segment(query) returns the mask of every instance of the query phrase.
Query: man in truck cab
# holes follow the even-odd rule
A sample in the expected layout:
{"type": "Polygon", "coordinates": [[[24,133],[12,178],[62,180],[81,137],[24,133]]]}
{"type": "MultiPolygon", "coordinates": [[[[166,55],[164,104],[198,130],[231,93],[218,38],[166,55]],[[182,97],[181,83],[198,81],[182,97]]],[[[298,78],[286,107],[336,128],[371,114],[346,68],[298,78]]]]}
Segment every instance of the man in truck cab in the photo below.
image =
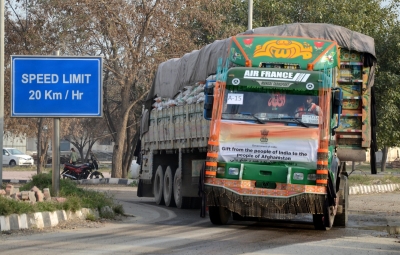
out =
{"type": "Polygon", "coordinates": [[[300,117],[303,115],[320,115],[321,111],[320,107],[313,101],[315,101],[313,96],[306,96],[306,103],[296,109],[295,113],[295,117],[300,117]]]}

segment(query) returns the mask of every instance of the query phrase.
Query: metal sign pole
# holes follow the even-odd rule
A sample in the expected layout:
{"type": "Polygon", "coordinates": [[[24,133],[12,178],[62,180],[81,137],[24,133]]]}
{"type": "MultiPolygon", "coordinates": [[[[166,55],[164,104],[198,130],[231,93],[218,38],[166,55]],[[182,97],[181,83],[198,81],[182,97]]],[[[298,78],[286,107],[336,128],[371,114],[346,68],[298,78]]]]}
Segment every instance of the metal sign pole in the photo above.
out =
{"type": "MultiPolygon", "coordinates": [[[[4,26],[5,28],[4,21],[5,9],[4,0],[0,0],[0,137],[0,145],[1,149],[3,148],[4,126],[4,73],[5,75],[4,68],[4,26]]],[[[4,154],[0,153],[0,187],[2,183],[2,169],[3,155],[4,154]]]]}
{"type": "MultiPolygon", "coordinates": [[[[53,129],[52,150],[52,188],[53,196],[57,196],[59,195],[60,181],[60,133],[59,135],[60,118],[54,118],[53,121],[53,129]]],[[[55,55],[59,56],[59,51],[56,51],[55,55]]]]}
{"type": "Polygon", "coordinates": [[[253,12],[253,0],[249,0],[248,3],[248,30],[251,30],[252,28],[253,12]]]}

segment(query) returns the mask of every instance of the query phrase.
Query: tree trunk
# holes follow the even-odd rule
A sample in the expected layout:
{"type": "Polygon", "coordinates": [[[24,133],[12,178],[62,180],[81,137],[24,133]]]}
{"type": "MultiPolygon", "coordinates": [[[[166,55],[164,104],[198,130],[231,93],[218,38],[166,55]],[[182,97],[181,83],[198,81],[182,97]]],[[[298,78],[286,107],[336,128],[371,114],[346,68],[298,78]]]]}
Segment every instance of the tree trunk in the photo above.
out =
{"type": "MultiPolygon", "coordinates": [[[[130,92],[129,94],[130,87],[126,85],[122,88],[121,99],[122,97],[120,109],[123,114],[118,125],[115,125],[115,134],[116,132],[115,139],[115,143],[113,152],[112,163],[111,178],[120,178],[124,175],[126,178],[127,170],[126,172],[127,167],[126,166],[132,162],[125,162],[125,168],[122,167],[124,166],[123,157],[124,153],[127,153],[132,150],[127,150],[127,146],[134,146],[127,144],[132,142],[127,140],[127,128],[129,117],[130,112],[133,106],[142,100],[146,93],[142,95],[133,102],[130,102],[130,92]],[[124,170],[125,174],[122,174],[124,170]]],[[[130,84],[127,80],[126,84],[130,84]]]]}
{"type": "Polygon", "coordinates": [[[117,130],[117,139],[115,142],[113,153],[112,162],[112,166],[111,177],[114,178],[126,178],[127,174],[123,167],[124,165],[123,157],[127,150],[127,143],[128,143],[126,138],[127,134],[126,130],[130,108],[128,108],[125,112],[122,119],[118,129],[117,130]]]}
{"type": "Polygon", "coordinates": [[[382,154],[381,167],[381,172],[385,172],[386,168],[387,157],[388,153],[388,147],[386,146],[384,146],[382,150],[382,154]]]}
{"type": "Polygon", "coordinates": [[[116,142],[114,146],[112,160],[112,168],[111,177],[114,178],[122,178],[122,158],[124,145],[126,133],[125,132],[125,126],[127,125],[121,125],[118,131],[117,132],[117,138],[116,142]]]}
{"type": "Polygon", "coordinates": [[[42,141],[41,144],[41,155],[39,159],[40,163],[40,167],[43,168],[44,168],[47,162],[47,153],[49,146],[48,142],[47,141],[45,142],[42,141]]]}

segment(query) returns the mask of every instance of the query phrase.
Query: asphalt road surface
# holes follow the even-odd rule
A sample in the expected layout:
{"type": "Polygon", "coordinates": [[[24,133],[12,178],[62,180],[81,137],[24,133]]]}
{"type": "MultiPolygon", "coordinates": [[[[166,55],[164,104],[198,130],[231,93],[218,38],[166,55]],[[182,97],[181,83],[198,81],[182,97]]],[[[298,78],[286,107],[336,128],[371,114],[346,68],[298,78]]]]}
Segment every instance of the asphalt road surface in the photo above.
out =
{"type": "Polygon", "coordinates": [[[80,227],[73,229],[58,229],[47,232],[40,231],[27,234],[19,234],[1,235],[0,242],[0,254],[135,254],[286,254],[290,255],[305,254],[309,255],[332,254],[359,254],[400,255],[400,193],[396,193],[369,195],[350,196],[351,212],[349,219],[349,228],[334,228],[329,231],[318,231],[314,230],[310,217],[303,217],[290,221],[246,222],[232,222],[225,226],[215,226],[211,224],[208,218],[199,218],[199,210],[180,210],[176,208],[155,205],[152,199],[136,197],[136,188],[119,186],[109,187],[99,186],[95,189],[111,192],[114,196],[124,207],[126,213],[136,217],[127,217],[120,221],[111,222],[95,227],[80,227]],[[376,208],[372,212],[369,208],[376,208]]]}

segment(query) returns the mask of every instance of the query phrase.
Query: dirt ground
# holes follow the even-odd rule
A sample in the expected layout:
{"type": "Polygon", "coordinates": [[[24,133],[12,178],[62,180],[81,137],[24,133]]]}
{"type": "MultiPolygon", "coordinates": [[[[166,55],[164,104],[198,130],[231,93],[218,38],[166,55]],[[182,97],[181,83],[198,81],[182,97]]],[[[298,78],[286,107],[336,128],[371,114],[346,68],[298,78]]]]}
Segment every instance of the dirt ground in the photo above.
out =
{"type": "Polygon", "coordinates": [[[397,192],[375,194],[355,195],[350,195],[350,203],[349,207],[350,211],[371,212],[378,212],[390,214],[398,214],[400,217],[400,191],[395,191],[397,192]]]}

